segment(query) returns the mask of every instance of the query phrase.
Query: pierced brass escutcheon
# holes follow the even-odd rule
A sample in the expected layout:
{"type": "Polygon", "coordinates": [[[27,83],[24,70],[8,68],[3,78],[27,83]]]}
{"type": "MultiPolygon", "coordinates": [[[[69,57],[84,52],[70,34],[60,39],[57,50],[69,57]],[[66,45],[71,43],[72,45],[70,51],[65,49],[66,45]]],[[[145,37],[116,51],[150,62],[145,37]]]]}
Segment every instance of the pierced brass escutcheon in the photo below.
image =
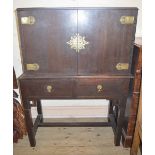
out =
{"type": "Polygon", "coordinates": [[[97,91],[99,92],[103,91],[103,86],[99,84],[98,86],[97,84],[97,91]]]}
{"type": "Polygon", "coordinates": [[[90,43],[86,41],[84,36],[80,36],[78,32],[77,35],[76,33],[73,37],[72,35],[70,41],[69,41],[65,43],[69,44],[71,49],[75,49],[77,51],[75,52],[79,52],[81,49],[85,49],[85,45],[89,44],[90,43]]]}
{"type": "Polygon", "coordinates": [[[134,16],[121,16],[120,20],[121,24],[133,24],[134,22],[134,16]]]}
{"type": "Polygon", "coordinates": [[[128,70],[129,66],[129,64],[127,63],[119,63],[116,65],[116,69],[119,70],[128,70]]]}
{"type": "Polygon", "coordinates": [[[35,17],[33,16],[30,16],[26,17],[21,17],[21,24],[29,25],[33,25],[35,22],[35,17]]]}
{"type": "Polygon", "coordinates": [[[51,85],[48,85],[47,88],[47,92],[51,93],[53,88],[51,85]]]}
{"type": "Polygon", "coordinates": [[[27,71],[28,70],[35,71],[39,70],[39,65],[36,63],[32,64],[26,64],[27,71]]]}

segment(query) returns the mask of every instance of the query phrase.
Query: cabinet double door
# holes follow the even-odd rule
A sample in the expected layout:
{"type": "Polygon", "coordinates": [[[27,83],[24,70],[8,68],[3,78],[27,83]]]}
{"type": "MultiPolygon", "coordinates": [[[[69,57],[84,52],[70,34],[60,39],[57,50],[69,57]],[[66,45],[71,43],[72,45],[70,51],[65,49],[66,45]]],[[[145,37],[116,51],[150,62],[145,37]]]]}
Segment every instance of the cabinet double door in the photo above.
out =
{"type": "Polygon", "coordinates": [[[17,12],[21,44],[23,64],[24,72],[49,73],[64,75],[95,75],[99,74],[122,75],[130,74],[131,67],[132,51],[135,32],[137,9],[131,9],[101,8],[62,9],[50,9],[33,8],[29,9],[18,9],[17,12]],[[120,19],[124,16],[129,16],[134,18],[134,22],[129,24],[122,24],[120,19]],[[122,64],[126,67],[123,67],[118,66],[122,64]],[[35,69],[34,64],[38,66],[35,69]]]}

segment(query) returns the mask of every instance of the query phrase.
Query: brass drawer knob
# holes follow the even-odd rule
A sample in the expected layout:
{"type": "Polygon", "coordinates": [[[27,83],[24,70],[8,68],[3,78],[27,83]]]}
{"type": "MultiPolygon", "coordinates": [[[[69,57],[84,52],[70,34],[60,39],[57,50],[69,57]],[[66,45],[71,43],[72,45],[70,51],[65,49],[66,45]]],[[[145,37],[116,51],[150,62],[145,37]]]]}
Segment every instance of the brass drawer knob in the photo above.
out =
{"type": "Polygon", "coordinates": [[[50,85],[48,85],[47,88],[47,92],[51,93],[53,89],[54,88],[50,85]]]}
{"type": "Polygon", "coordinates": [[[98,86],[97,84],[97,91],[99,92],[103,91],[103,86],[99,84],[98,86]]]}

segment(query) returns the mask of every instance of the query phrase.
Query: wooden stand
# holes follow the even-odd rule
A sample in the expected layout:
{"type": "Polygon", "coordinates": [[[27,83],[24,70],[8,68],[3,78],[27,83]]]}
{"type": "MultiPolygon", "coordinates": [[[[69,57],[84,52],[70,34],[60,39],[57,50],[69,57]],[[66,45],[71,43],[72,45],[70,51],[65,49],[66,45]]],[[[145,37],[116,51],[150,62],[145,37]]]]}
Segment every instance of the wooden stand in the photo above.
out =
{"type": "Polygon", "coordinates": [[[125,108],[125,99],[122,100],[121,100],[120,104],[118,104],[120,113],[117,119],[115,118],[114,113],[109,111],[109,115],[108,120],[110,121],[106,122],[52,122],[43,122],[43,115],[42,110],[41,101],[36,101],[37,103],[37,108],[38,114],[36,119],[33,124],[32,120],[31,111],[31,107],[30,102],[26,101],[23,101],[27,103],[23,105],[29,105],[29,108],[24,110],[25,114],[27,131],[28,131],[28,135],[31,147],[35,147],[36,144],[35,135],[37,131],[38,127],[112,127],[114,132],[114,142],[116,146],[120,146],[121,132],[123,124],[125,108]]]}

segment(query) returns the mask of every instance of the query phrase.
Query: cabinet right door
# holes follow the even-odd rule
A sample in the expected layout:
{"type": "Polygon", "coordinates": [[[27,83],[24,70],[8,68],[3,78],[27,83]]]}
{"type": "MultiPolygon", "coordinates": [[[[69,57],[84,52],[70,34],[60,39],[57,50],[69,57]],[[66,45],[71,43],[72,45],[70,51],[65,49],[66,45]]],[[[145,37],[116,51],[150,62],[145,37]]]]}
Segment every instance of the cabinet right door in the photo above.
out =
{"type": "Polygon", "coordinates": [[[89,42],[86,46],[85,44],[85,49],[81,49],[78,53],[78,74],[81,75],[97,74],[120,75],[125,75],[130,74],[133,49],[133,45],[135,34],[136,27],[137,9],[135,8],[128,9],[123,8],[119,9],[113,8],[115,9],[78,9],[78,32],[80,36],[85,37],[85,41],[89,42]],[[120,20],[122,16],[127,16],[134,17],[134,22],[131,24],[121,24],[120,20]]]}

